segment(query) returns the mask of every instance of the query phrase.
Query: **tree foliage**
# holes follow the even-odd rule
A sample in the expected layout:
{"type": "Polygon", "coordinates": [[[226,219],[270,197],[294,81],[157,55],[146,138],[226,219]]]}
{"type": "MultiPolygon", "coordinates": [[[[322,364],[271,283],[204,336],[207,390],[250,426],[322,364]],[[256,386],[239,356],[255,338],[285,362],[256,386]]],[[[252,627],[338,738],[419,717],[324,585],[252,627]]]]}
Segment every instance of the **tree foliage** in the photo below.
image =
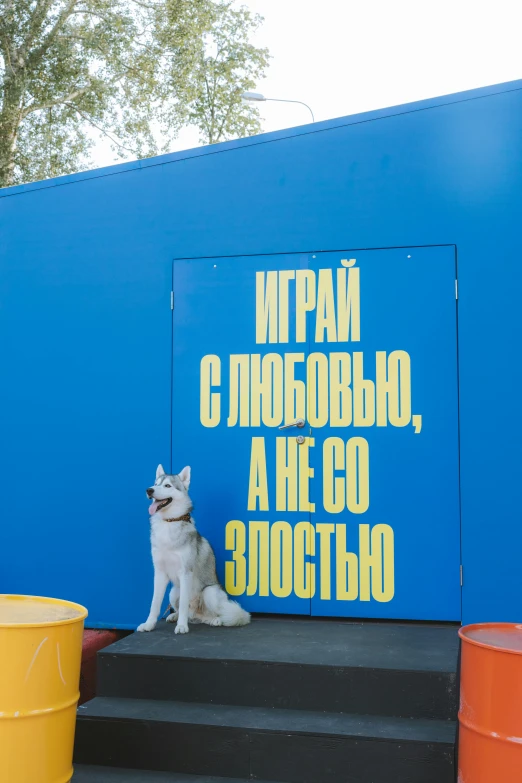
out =
{"type": "Polygon", "coordinates": [[[227,0],[0,0],[0,186],[76,171],[89,165],[89,152],[96,133],[108,136],[118,155],[144,157],[166,151],[182,126],[191,122],[200,129],[202,141],[211,142],[260,131],[257,111],[241,103],[240,94],[261,78],[268,63],[268,52],[249,43],[249,38],[262,20],[227,0]]]}
{"type": "Polygon", "coordinates": [[[257,109],[243,102],[241,98],[242,93],[252,89],[263,75],[268,64],[268,50],[254,47],[250,42],[250,36],[262,22],[261,16],[251,14],[245,7],[235,9],[228,7],[226,12],[213,27],[206,40],[206,47],[201,51],[190,77],[193,98],[190,103],[189,121],[200,129],[200,141],[210,144],[233,138],[253,135],[260,132],[260,121],[257,109]]]}

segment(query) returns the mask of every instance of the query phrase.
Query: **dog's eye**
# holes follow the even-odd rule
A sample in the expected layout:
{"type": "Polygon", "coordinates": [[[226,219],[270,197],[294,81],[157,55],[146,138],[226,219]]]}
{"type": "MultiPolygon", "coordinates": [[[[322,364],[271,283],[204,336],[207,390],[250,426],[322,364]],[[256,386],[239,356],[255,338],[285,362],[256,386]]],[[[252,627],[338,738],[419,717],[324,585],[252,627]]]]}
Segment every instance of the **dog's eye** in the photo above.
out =
{"type": "Polygon", "coordinates": [[[167,488],[171,488],[172,485],[168,484],[163,485],[167,488]]]}

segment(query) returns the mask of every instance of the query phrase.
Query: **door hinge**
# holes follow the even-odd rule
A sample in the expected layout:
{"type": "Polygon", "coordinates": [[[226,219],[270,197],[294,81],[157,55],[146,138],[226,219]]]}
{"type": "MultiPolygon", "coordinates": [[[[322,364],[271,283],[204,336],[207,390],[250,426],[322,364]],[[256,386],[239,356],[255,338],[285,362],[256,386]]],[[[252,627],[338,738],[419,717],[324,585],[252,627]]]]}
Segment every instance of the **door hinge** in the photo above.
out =
{"type": "Polygon", "coordinates": [[[458,281],[456,278],[455,283],[455,297],[457,301],[458,299],[458,281]]]}
{"type": "Polygon", "coordinates": [[[170,309],[173,310],[174,310],[174,293],[175,292],[171,291],[170,296],[170,309]]]}
{"type": "Polygon", "coordinates": [[[464,566],[460,565],[460,582],[461,588],[463,585],[463,567],[464,566]]]}

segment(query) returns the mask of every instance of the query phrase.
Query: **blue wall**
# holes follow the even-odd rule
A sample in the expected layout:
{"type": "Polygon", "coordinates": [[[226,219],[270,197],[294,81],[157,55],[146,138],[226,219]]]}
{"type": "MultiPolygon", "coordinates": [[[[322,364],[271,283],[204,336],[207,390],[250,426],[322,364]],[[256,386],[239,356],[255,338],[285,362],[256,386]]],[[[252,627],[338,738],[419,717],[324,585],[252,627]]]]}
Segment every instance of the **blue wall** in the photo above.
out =
{"type": "Polygon", "coordinates": [[[522,81],[505,85],[92,172],[0,192],[0,332],[3,375],[0,390],[0,475],[4,499],[0,532],[0,591],[60,595],[89,605],[91,624],[132,627],[146,616],[151,591],[151,565],[143,555],[148,545],[148,525],[143,491],[158,460],[170,464],[170,313],[171,263],[173,258],[344,249],[455,244],[458,252],[462,535],[464,572],[463,621],[522,621],[522,587],[519,564],[522,539],[519,504],[520,445],[522,438],[519,292],[522,280],[522,81]]]}

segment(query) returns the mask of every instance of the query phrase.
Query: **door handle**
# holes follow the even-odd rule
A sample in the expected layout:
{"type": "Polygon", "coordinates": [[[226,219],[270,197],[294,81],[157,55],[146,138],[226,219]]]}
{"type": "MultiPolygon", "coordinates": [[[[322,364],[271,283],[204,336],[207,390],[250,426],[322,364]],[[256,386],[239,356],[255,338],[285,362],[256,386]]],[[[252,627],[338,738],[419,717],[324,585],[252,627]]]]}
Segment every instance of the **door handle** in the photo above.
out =
{"type": "Polygon", "coordinates": [[[290,428],[295,427],[301,428],[305,426],[305,422],[304,419],[300,418],[288,424],[279,427],[279,430],[282,430],[290,428]]]}

